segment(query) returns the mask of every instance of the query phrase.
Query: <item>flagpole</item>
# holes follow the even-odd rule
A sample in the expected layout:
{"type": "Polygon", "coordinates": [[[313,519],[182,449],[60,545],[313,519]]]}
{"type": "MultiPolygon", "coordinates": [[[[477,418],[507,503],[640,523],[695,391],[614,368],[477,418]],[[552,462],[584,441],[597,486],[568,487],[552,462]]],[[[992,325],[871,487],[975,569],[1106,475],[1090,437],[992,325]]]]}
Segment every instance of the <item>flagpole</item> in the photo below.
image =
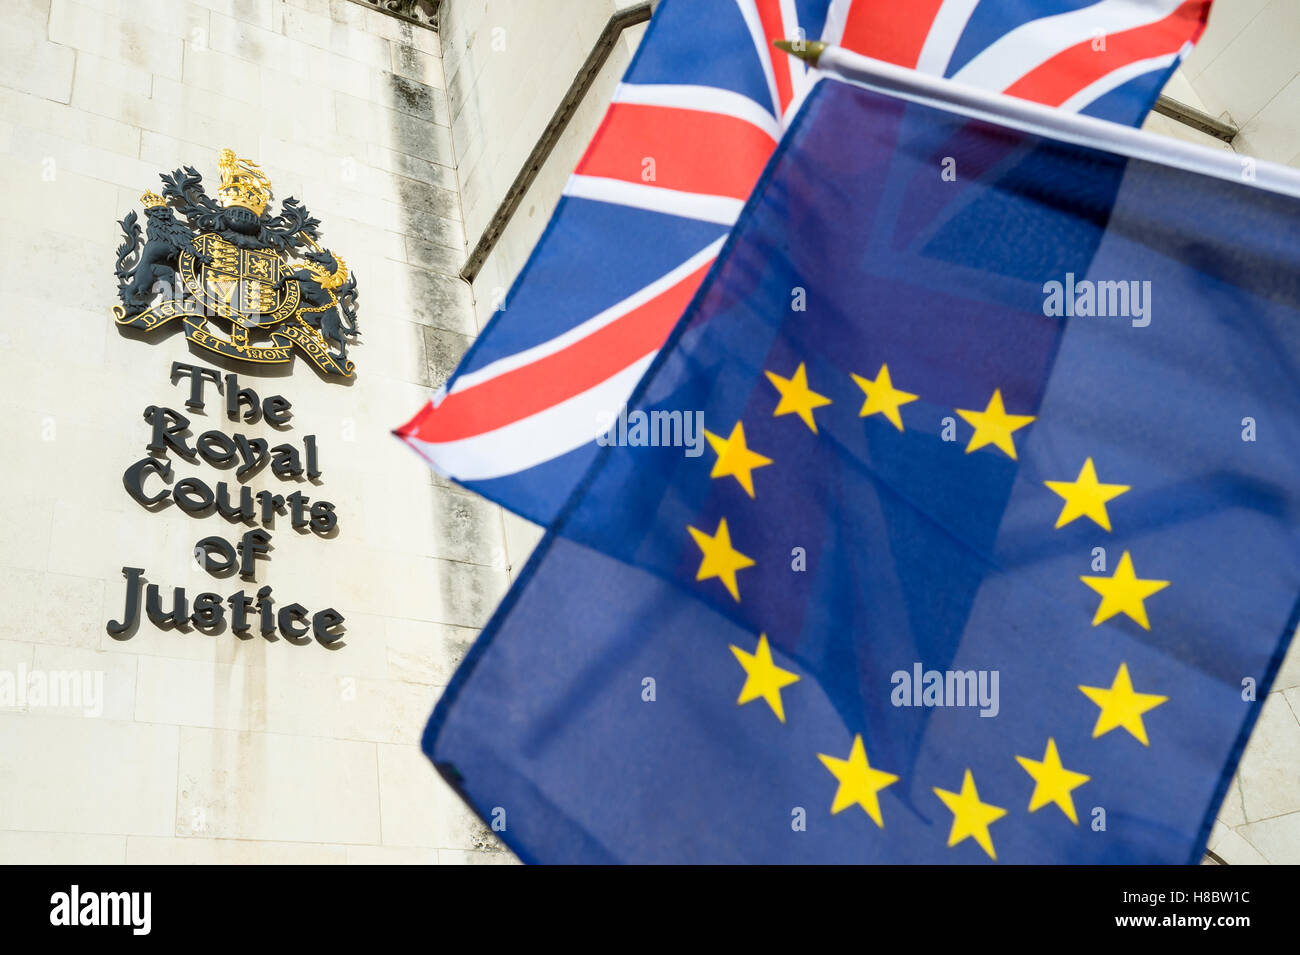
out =
{"type": "Polygon", "coordinates": [[[1130,127],[984,90],[857,54],[841,47],[805,40],[776,40],[774,46],[804,60],[826,75],[895,97],[1085,147],[1101,149],[1127,157],[1167,165],[1300,198],[1300,170],[1278,164],[1149,133],[1130,127]]]}

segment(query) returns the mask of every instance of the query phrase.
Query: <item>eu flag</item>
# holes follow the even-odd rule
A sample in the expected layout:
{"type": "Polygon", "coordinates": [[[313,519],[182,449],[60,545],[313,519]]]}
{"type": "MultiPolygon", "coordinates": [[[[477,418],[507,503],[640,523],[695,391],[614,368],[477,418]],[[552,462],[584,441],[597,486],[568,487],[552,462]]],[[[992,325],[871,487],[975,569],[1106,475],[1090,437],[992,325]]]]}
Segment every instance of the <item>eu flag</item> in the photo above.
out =
{"type": "Polygon", "coordinates": [[[1199,174],[831,81],[819,83],[774,157],[715,266],[594,465],[447,690],[427,729],[424,748],[440,770],[525,862],[1196,862],[1296,621],[1300,579],[1300,200],[1236,179],[1199,174]]]}

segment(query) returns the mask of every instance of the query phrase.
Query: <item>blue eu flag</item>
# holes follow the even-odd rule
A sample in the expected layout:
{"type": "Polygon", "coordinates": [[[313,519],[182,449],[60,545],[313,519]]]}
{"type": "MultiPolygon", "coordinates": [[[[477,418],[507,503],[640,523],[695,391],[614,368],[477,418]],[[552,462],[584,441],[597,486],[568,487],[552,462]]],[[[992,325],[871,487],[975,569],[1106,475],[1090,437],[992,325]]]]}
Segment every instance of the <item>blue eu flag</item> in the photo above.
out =
{"type": "Polygon", "coordinates": [[[1047,138],[830,80],[817,86],[766,172],[716,265],[594,465],[447,690],[427,729],[424,747],[441,772],[526,862],[1196,862],[1296,621],[1300,581],[1300,201],[1250,184],[1047,138]]]}

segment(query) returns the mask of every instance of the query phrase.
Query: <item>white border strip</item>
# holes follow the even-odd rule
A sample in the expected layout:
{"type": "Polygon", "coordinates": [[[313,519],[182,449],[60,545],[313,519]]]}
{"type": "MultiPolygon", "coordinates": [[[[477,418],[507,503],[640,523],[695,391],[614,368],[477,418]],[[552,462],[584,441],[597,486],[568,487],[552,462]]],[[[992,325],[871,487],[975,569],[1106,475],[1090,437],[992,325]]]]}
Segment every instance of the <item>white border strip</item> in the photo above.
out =
{"type": "Polygon", "coordinates": [[[735,0],[747,28],[766,81],[771,99],[773,115],[780,115],[781,111],[774,70],[774,65],[762,26],[761,17],[753,0],[735,0]]]}
{"type": "Polygon", "coordinates": [[[837,46],[842,42],[851,0],[831,0],[822,32],[821,41],[837,46]]]}
{"type": "Polygon", "coordinates": [[[730,227],[736,222],[745,200],[730,197],[688,192],[604,177],[574,174],[570,178],[563,192],[566,196],[622,205],[660,213],[705,221],[730,227]]]}
{"type": "Polygon", "coordinates": [[[936,14],[919,55],[916,67],[918,71],[939,76],[945,75],[952,56],[980,0],[944,0],[936,14]]]}
{"type": "Polygon", "coordinates": [[[412,435],[400,438],[415,450],[438,472],[462,481],[486,480],[515,474],[553,459],[591,442],[606,432],[656,355],[656,349],[592,388],[527,417],[490,431],[447,442],[431,443],[412,435]]]}
{"type": "Polygon", "coordinates": [[[1184,0],[1101,0],[1079,9],[1030,21],[999,37],[953,75],[954,80],[990,89],[1006,89],[1059,54],[1088,41],[1150,26],[1164,20],[1177,10],[1184,0]]]}
{"type": "Polygon", "coordinates": [[[1167,69],[1175,65],[1181,54],[1176,52],[1147,59],[1131,62],[1113,71],[1080,90],[1059,105],[1060,109],[1072,112],[1078,112],[1102,97],[1130,81],[1146,73],[1167,69]]]}
{"type": "Polygon", "coordinates": [[[781,133],[780,124],[771,112],[752,99],[740,93],[715,87],[695,85],[663,84],[637,84],[619,83],[611,102],[633,105],[651,106],[720,114],[747,122],[763,130],[774,140],[779,140],[781,133]]]}
{"type": "Polygon", "coordinates": [[[937,78],[830,46],[821,55],[817,66],[839,79],[912,102],[1079,145],[1194,172],[1300,198],[1300,171],[1282,165],[1149,133],[1130,127],[937,78]]]}

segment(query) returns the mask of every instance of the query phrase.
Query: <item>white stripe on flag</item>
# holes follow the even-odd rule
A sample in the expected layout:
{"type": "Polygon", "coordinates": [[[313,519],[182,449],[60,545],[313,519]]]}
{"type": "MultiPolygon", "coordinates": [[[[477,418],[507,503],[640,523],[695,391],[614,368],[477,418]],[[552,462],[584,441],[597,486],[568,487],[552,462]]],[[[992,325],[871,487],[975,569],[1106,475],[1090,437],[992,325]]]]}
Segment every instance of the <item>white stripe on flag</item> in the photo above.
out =
{"type": "Polygon", "coordinates": [[[920,71],[939,76],[944,76],[956,46],[980,0],[944,0],[936,15],[919,56],[916,68],[920,71]]]}
{"type": "Polygon", "coordinates": [[[485,480],[505,476],[536,466],[589,443],[605,433],[655,356],[655,351],[591,389],[498,429],[455,441],[432,443],[411,437],[403,438],[439,472],[463,481],[485,480]]]}
{"type": "MultiPolygon", "coordinates": [[[[803,59],[784,53],[769,45],[768,52],[773,59],[784,59],[788,67],[791,83],[792,101],[798,101],[809,82],[807,64],[803,59]]],[[[782,21],[784,39],[809,39],[801,28],[793,0],[779,0],[779,8],[782,21]]],[[[788,106],[783,120],[788,122],[788,116],[792,114],[788,106]]]]}
{"type": "Polygon", "coordinates": [[[627,206],[729,226],[734,225],[744,204],[743,200],[730,197],[686,192],[651,185],[601,177],[573,174],[564,189],[564,195],[627,206]]]}
{"type": "Polygon", "coordinates": [[[852,0],[831,0],[820,40],[828,44],[838,46],[842,41],[844,31],[850,6],[852,0]]]}
{"type": "Polygon", "coordinates": [[[1037,19],[1009,32],[984,49],[951,78],[955,81],[994,91],[1003,91],[1036,68],[1067,49],[1100,35],[1107,36],[1161,21],[1180,6],[1183,0],[1104,0],[1067,13],[1037,19]]]}
{"type": "Polygon", "coordinates": [[[745,121],[763,130],[775,140],[780,139],[781,127],[771,112],[749,97],[733,91],[707,86],[668,84],[623,84],[616,88],[612,102],[717,113],[745,121]]]}
{"type": "Polygon", "coordinates": [[[1179,60],[1180,53],[1172,53],[1161,56],[1133,62],[1119,68],[1095,81],[1073,95],[1059,106],[1060,109],[1072,112],[1080,111],[1101,97],[1120,87],[1125,83],[1149,72],[1166,69],[1179,60]]]}
{"type": "Polygon", "coordinates": [[[767,51],[768,46],[763,29],[761,19],[753,0],[735,0],[749,31],[756,55],[764,73],[771,98],[773,115],[781,115],[780,101],[775,80],[772,61],[767,51]]]}

